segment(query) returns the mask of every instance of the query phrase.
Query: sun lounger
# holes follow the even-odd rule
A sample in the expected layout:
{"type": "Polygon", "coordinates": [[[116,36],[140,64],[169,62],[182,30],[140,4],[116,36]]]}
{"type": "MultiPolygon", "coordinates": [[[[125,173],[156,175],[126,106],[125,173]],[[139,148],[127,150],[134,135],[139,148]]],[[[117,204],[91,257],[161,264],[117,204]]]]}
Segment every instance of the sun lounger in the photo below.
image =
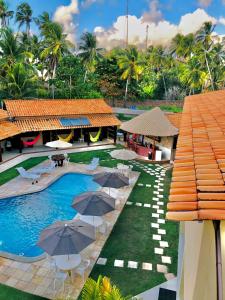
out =
{"type": "Polygon", "coordinates": [[[87,167],[86,169],[90,171],[94,171],[99,165],[99,158],[93,158],[91,162],[87,167]]]}
{"type": "Polygon", "coordinates": [[[23,167],[18,167],[20,168],[16,168],[22,178],[29,179],[30,179],[32,180],[32,184],[37,183],[39,178],[40,178],[40,175],[38,174],[33,173],[25,170],[23,167]]]}
{"type": "Polygon", "coordinates": [[[49,166],[44,166],[37,168],[36,168],[31,171],[35,174],[50,174],[55,168],[55,162],[52,161],[49,166]]]}

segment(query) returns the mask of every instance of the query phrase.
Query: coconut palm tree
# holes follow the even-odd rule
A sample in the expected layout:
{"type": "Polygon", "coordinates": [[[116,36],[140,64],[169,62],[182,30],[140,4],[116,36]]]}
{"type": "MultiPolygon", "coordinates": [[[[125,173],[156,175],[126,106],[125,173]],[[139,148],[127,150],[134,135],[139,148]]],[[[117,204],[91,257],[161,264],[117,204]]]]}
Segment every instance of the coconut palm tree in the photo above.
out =
{"type": "Polygon", "coordinates": [[[170,47],[170,54],[175,55],[177,59],[181,61],[181,62],[185,62],[191,55],[192,54],[195,43],[194,36],[193,34],[189,34],[185,36],[181,34],[177,34],[172,40],[170,47]]]}
{"type": "Polygon", "coordinates": [[[8,10],[8,6],[6,2],[4,0],[0,0],[0,15],[1,23],[1,27],[4,28],[9,25],[9,19],[11,19],[13,17],[14,13],[14,11],[12,11],[8,10]]]}
{"type": "Polygon", "coordinates": [[[33,19],[32,16],[32,12],[33,14],[31,7],[28,3],[24,2],[17,6],[16,15],[16,22],[20,23],[19,24],[19,30],[24,24],[26,27],[26,33],[29,37],[30,33],[30,26],[33,19]]]}
{"type": "MultiPolygon", "coordinates": [[[[42,34],[44,35],[43,48],[42,53],[41,51],[40,58],[42,59],[48,64],[49,68],[49,73],[52,80],[55,80],[56,70],[59,62],[65,54],[68,54],[73,46],[67,39],[67,35],[63,33],[63,29],[61,25],[57,23],[51,21],[43,31],[42,34]]],[[[52,84],[52,95],[54,99],[54,84],[52,84]]]]}
{"type": "Polygon", "coordinates": [[[209,75],[213,91],[215,89],[214,82],[210,66],[209,61],[209,56],[213,43],[212,38],[212,34],[215,28],[215,25],[212,24],[212,22],[205,22],[196,35],[196,41],[198,42],[199,48],[200,49],[202,50],[204,54],[204,58],[209,75]]]}
{"type": "Polygon", "coordinates": [[[126,81],[125,93],[124,102],[124,107],[126,107],[127,98],[128,94],[129,82],[130,84],[131,79],[138,81],[140,76],[142,73],[144,69],[144,62],[143,58],[137,48],[133,46],[131,46],[121,51],[120,51],[117,58],[117,62],[119,67],[122,72],[121,79],[126,81]]]}
{"type": "Polygon", "coordinates": [[[180,65],[179,74],[181,82],[189,89],[189,94],[194,94],[196,91],[199,92],[203,90],[205,85],[207,85],[207,82],[209,78],[207,73],[206,72],[202,70],[201,65],[198,58],[197,57],[193,57],[187,62],[189,63],[180,65]]]}
{"type": "Polygon", "coordinates": [[[153,48],[150,54],[149,59],[150,66],[158,73],[162,76],[165,94],[166,99],[167,97],[167,86],[165,76],[165,69],[167,69],[170,64],[171,66],[171,56],[168,55],[165,50],[162,46],[158,46],[153,48]]]}
{"type": "Polygon", "coordinates": [[[6,76],[2,78],[3,86],[4,87],[5,87],[4,91],[7,97],[9,97],[13,99],[22,99],[30,96],[34,97],[36,92],[37,88],[38,77],[34,70],[31,66],[27,66],[20,62],[19,62],[15,64],[14,64],[11,69],[7,72],[6,76]]]}
{"type": "Polygon", "coordinates": [[[51,21],[50,16],[48,12],[43,12],[39,17],[34,19],[35,22],[39,27],[42,32],[48,25],[51,21]]]}
{"type": "Polygon", "coordinates": [[[23,59],[25,55],[24,50],[22,46],[19,41],[19,38],[16,34],[15,36],[12,30],[8,28],[6,28],[1,30],[0,35],[1,33],[0,44],[0,64],[2,69],[6,70],[11,68],[14,63],[23,59]]]}
{"type": "Polygon", "coordinates": [[[103,48],[98,48],[97,45],[97,40],[95,35],[91,33],[87,32],[85,32],[81,37],[81,41],[79,47],[79,54],[78,54],[81,58],[81,60],[85,67],[86,72],[85,70],[84,82],[86,82],[88,72],[94,72],[95,70],[96,64],[98,61],[102,56],[103,48]]]}

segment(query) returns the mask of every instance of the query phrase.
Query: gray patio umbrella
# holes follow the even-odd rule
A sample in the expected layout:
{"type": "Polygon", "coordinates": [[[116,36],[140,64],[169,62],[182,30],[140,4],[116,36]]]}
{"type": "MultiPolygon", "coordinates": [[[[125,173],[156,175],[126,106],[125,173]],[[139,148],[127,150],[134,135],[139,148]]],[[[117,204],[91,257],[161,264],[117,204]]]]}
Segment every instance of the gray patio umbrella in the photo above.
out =
{"type": "Polygon", "coordinates": [[[95,241],[95,231],[94,227],[80,220],[76,220],[72,221],[59,221],[51,225],[42,231],[37,245],[50,255],[52,256],[63,255],[77,254],[93,242],[95,241]]]}
{"type": "Polygon", "coordinates": [[[103,192],[98,191],[96,192],[87,192],[82,194],[77,197],[74,198],[74,201],[72,205],[73,208],[83,215],[100,216],[112,211],[115,209],[115,199],[103,192]]]}
{"type": "Polygon", "coordinates": [[[94,181],[103,187],[108,187],[109,189],[109,195],[110,193],[110,188],[115,188],[117,189],[129,185],[129,178],[120,173],[102,172],[104,173],[99,173],[94,176],[94,181]]]}
{"type": "Polygon", "coordinates": [[[104,173],[99,173],[94,176],[94,181],[103,187],[115,188],[119,188],[130,185],[129,184],[129,178],[120,173],[102,172],[104,173]]]}

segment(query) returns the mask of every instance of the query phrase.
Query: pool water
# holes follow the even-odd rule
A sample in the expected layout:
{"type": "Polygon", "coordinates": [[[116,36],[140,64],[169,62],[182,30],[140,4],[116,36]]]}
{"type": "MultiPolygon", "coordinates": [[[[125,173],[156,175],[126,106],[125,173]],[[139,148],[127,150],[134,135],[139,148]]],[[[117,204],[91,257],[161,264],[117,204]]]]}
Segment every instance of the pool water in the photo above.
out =
{"type": "Polygon", "coordinates": [[[56,221],[61,220],[71,220],[76,215],[76,211],[71,206],[73,199],[75,196],[87,191],[96,191],[100,186],[94,182],[92,176],[81,174],[69,173],[61,177],[47,188],[40,192],[0,200],[0,250],[12,254],[27,257],[33,257],[41,255],[43,252],[36,244],[42,230],[56,221]]]}

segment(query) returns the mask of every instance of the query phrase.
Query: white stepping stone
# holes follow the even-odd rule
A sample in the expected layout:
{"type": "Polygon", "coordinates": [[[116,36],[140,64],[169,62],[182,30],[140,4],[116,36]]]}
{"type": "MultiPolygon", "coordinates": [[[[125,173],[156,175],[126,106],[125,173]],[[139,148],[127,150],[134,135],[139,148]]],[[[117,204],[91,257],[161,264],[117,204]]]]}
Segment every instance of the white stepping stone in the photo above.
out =
{"type": "Polygon", "coordinates": [[[122,260],[115,260],[114,263],[114,267],[120,267],[120,268],[124,267],[124,261],[122,260]]]}
{"type": "Polygon", "coordinates": [[[146,184],[146,187],[151,187],[151,184],[146,184]]]}
{"type": "Polygon", "coordinates": [[[157,205],[153,205],[152,208],[157,209],[160,207],[157,205]]]}
{"type": "Polygon", "coordinates": [[[128,261],[128,268],[137,269],[138,265],[138,262],[132,261],[128,261]]]}
{"type": "Polygon", "coordinates": [[[159,235],[153,234],[152,238],[153,240],[157,240],[160,241],[161,239],[161,235],[159,235]]]}
{"type": "Polygon", "coordinates": [[[165,235],[166,234],[166,230],[164,229],[158,229],[158,234],[165,235]]]}
{"type": "Polygon", "coordinates": [[[171,257],[166,256],[162,256],[161,259],[162,259],[162,263],[172,264],[171,263],[171,257]]]}
{"type": "Polygon", "coordinates": [[[169,247],[169,245],[167,241],[160,241],[159,244],[160,242],[160,247],[165,248],[169,247]]]}
{"type": "Polygon", "coordinates": [[[164,214],[164,210],[158,209],[157,208],[157,213],[160,214],[164,214]]]}
{"type": "Polygon", "coordinates": [[[167,281],[174,279],[176,276],[172,273],[168,273],[164,275],[166,276],[165,277],[167,281]]]}
{"type": "Polygon", "coordinates": [[[164,198],[164,196],[162,195],[158,195],[159,198],[164,198]]]}
{"type": "Polygon", "coordinates": [[[160,198],[154,197],[151,199],[158,201],[159,199],[160,198]]]}
{"type": "Polygon", "coordinates": [[[159,218],[159,214],[155,213],[152,213],[152,217],[157,218],[159,218]]]}
{"type": "Polygon", "coordinates": [[[164,251],[164,249],[160,248],[154,248],[154,253],[157,254],[162,255],[164,251]]]}
{"type": "Polygon", "coordinates": [[[157,272],[162,273],[168,273],[168,270],[167,266],[163,265],[157,264],[157,272]]]}
{"type": "Polygon", "coordinates": [[[132,205],[134,203],[132,202],[127,201],[126,204],[127,205],[132,205]]]}
{"type": "Polygon", "coordinates": [[[157,204],[160,205],[164,205],[164,202],[158,201],[157,204]]]}
{"type": "Polygon", "coordinates": [[[165,220],[163,219],[158,219],[157,223],[158,222],[160,224],[165,224],[165,220]]]}
{"type": "Polygon", "coordinates": [[[160,183],[160,180],[157,180],[154,182],[159,183],[160,183]]]}
{"type": "Polygon", "coordinates": [[[157,191],[153,191],[153,194],[155,194],[159,195],[159,192],[157,191]]]}
{"type": "Polygon", "coordinates": [[[158,190],[159,192],[163,192],[165,190],[160,188],[158,190]]]}
{"type": "Polygon", "coordinates": [[[142,269],[145,270],[151,271],[152,269],[152,264],[150,263],[142,263],[142,269]]]}
{"type": "Polygon", "coordinates": [[[107,258],[103,258],[99,257],[97,261],[97,264],[100,265],[106,265],[107,261],[107,258]]]}
{"type": "Polygon", "coordinates": [[[149,208],[152,206],[149,204],[144,204],[144,207],[149,208]]]}
{"type": "Polygon", "coordinates": [[[160,186],[164,186],[164,184],[162,183],[157,184],[160,186]]]}
{"type": "Polygon", "coordinates": [[[135,205],[139,207],[143,206],[142,205],[142,203],[136,203],[135,205]]]}
{"type": "Polygon", "coordinates": [[[144,184],[140,183],[138,183],[138,186],[144,186],[144,184]]]}
{"type": "Polygon", "coordinates": [[[153,228],[157,228],[158,229],[159,228],[159,224],[157,223],[151,223],[151,227],[153,228]]]}

